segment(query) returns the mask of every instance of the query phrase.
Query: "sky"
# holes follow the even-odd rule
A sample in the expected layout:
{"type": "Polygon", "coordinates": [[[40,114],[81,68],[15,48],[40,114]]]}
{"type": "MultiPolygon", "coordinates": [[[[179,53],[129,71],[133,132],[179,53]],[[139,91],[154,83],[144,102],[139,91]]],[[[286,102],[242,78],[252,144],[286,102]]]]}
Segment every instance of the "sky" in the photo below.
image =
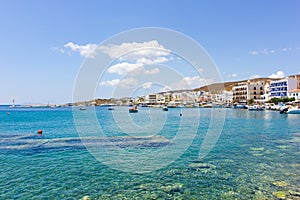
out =
{"type": "MultiPolygon", "coordinates": [[[[56,0],[46,1],[30,0],[26,1],[0,0],[0,104],[10,104],[14,98],[17,104],[38,103],[64,103],[72,101],[75,80],[83,63],[93,50],[104,41],[119,33],[133,29],[147,27],[158,27],[174,30],[191,38],[205,49],[217,67],[224,81],[241,80],[253,77],[280,77],[300,73],[300,1],[295,0],[237,1],[232,0],[222,1],[157,1],[84,1],[56,0]]],[[[132,42],[127,44],[129,49],[142,46],[160,48],[159,51],[148,51],[142,56],[127,56],[125,60],[113,56],[107,46],[101,46],[102,52],[113,58],[118,59],[108,69],[99,84],[97,96],[106,98],[110,97],[115,86],[120,83],[124,85],[132,84],[132,77],[126,77],[131,68],[144,74],[159,74],[162,70],[156,69],[155,65],[173,65],[180,73],[184,73],[182,60],[171,55],[170,50],[159,41],[154,39],[146,41],[132,42]],[[148,63],[152,63],[152,68],[145,67],[148,63]]],[[[192,74],[182,74],[182,78],[193,87],[203,84],[203,77],[192,74]]],[[[139,88],[145,89],[144,93],[162,89],[167,86],[158,87],[149,80],[141,84],[139,88]]],[[[122,44],[115,44],[117,50],[122,51],[122,44]]]]}

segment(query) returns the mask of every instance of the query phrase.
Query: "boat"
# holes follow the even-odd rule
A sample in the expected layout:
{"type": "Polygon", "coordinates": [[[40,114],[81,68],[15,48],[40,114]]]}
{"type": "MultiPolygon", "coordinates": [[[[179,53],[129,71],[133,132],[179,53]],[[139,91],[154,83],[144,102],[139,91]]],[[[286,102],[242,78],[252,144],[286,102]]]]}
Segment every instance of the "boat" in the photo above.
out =
{"type": "Polygon", "coordinates": [[[168,107],[166,106],[165,105],[162,109],[162,111],[168,111],[168,107]]]}
{"type": "Polygon", "coordinates": [[[300,114],[300,108],[292,108],[294,109],[290,109],[285,113],[290,114],[300,114]]]}
{"type": "Polygon", "coordinates": [[[86,108],[82,107],[80,107],[79,110],[86,110],[86,108]]]}
{"type": "Polygon", "coordinates": [[[129,113],[137,113],[138,111],[137,106],[134,106],[129,109],[129,113]]]}
{"type": "Polygon", "coordinates": [[[280,110],[280,114],[300,114],[300,108],[299,106],[297,107],[286,106],[284,107],[280,110]]]}
{"type": "Polygon", "coordinates": [[[248,109],[250,111],[263,111],[264,109],[264,107],[257,105],[252,105],[254,106],[249,106],[248,109]]]}
{"type": "Polygon", "coordinates": [[[288,110],[289,110],[289,106],[283,106],[279,108],[280,115],[281,114],[287,114],[288,110]]]}
{"type": "Polygon", "coordinates": [[[108,110],[114,110],[114,107],[109,107],[108,110]]]}
{"type": "Polygon", "coordinates": [[[205,104],[203,104],[199,107],[206,108],[212,108],[213,106],[213,104],[209,103],[205,104]]]}
{"type": "Polygon", "coordinates": [[[246,105],[242,104],[235,104],[233,107],[233,108],[238,109],[245,109],[248,107],[246,105]]]}

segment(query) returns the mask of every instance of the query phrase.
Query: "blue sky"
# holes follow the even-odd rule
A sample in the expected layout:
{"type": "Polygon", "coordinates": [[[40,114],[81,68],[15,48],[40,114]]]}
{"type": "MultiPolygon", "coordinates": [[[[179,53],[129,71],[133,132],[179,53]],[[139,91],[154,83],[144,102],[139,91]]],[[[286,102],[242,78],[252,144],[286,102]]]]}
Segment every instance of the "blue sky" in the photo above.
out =
{"type": "MultiPolygon", "coordinates": [[[[0,71],[0,78],[1,82],[0,91],[0,104],[10,103],[15,98],[17,103],[63,103],[72,101],[73,85],[79,68],[86,57],[64,45],[70,42],[77,45],[97,44],[117,33],[136,28],[149,27],[159,27],[171,29],[181,32],[192,38],[204,47],[217,65],[222,75],[224,81],[247,79],[253,76],[267,77],[273,74],[281,76],[300,73],[300,24],[299,1],[197,1],[53,1],[10,1],[0,1],[0,71]]],[[[108,98],[109,94],[104,92],[103,96],[108,98]]],[[[106,86],[106,91],[111,90],[106,86]]]]}

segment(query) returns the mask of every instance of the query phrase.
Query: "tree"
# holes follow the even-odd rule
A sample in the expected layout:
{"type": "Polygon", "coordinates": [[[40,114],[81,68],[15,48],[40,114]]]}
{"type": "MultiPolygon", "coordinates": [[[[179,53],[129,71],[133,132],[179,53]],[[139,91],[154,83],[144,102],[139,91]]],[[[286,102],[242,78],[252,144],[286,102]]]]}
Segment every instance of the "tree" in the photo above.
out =
{"type": "Polygon", "coordinates": [[[249,101],[248,99],[248,105],[250,105],[254,104],[255,100],[254,102],[254,99],[250,99],[249,101]]]}

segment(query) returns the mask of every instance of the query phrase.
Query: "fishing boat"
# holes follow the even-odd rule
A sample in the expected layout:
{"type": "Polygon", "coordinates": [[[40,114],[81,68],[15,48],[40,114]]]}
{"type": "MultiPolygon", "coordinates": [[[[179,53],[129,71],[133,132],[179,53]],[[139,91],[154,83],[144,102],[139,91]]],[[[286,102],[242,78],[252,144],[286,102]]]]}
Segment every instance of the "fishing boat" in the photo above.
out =
{"type": "Polygon", "coordinates": [[[137,113],[138,111],[138,110],[137,106],[134,106],[129,109],[129,113],[137,113]]]}
{"type": "Polygon", "coordinates": [[[168,111],[168,107],[166,106],[165,105],[162,109],[162,111],[168,111]]]}
{"type": "Polygon", "coordinates": [[[248,109],[250,111],[263,111],[264,109],[264,107],[257,105],[252,105],[254,106],[249,106],[248,109]]]}

